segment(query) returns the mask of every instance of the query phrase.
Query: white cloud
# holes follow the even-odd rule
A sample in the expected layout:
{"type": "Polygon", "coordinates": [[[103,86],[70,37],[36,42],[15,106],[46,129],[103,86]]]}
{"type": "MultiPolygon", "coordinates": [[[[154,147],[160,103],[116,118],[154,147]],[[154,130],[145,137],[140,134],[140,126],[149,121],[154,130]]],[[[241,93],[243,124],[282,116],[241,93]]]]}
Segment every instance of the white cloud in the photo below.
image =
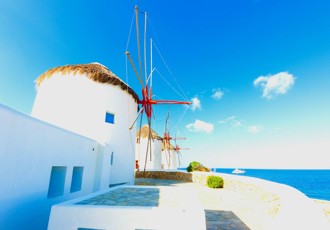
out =
{"type": "Polygon", "coordinates": [[[237,117],[233,115],[233,116],[228,117],[225,119],[218,122],[221,124],[225,124],[227,123],[231,125],[231,126],[236,128],[242,126],[242,125],[241,121],[240,121],[235,118],[237,117]]]}
{"type": "Polygon", "coordinates": [[[262,97],[270,99],[279,94],[284,94],[294,85],[295,81],[295,77],[287,72],[281,72],[274,75],[265,76],[261,76],[254,80],[254,86],[256,87],[260,86],[262,89],[263,93],[262,97]]]}
{"type": "Polygon", "coordinates": [[[201,109],[201,103],[198,97],[196,95],[193,99],[192,97],[192,103],[191,108],[194,112],[196,109],[201,109]]]}
{"type": "Polygon", "coordinates": [[[212,96],[211,96],[213,99],[218,100],[222,98],[224,94],[224,92],[219,89],[214,89],[213,92],[212,96]]]}
{"type": "Polygon", "coordinates": [[[241,122],[237,120],[234,120],[232,123],[233,128],[234,127],[238,127],[242,126],[241,122]]]}
{"type": "Polygon", "coordinates": [[[253,134],[259,133],[263,127],[259,125],[252,125],[248,127],[248,132],[252,133],[253,134]]]}
{"type": "Polygon", "coordinates": [[[223,120],[219,121],[219,123],[224,124],[229,122],[230,121],[234,120],[234,119],[237,117],[233,115],[233,116],[228,117],[223,120]]]}
{"type": "Polygon", "coordinates": [[[186,126],[187,129],[192,132],[200,132],[211,133],[213,131],[214,127],[214,125],[210,123],[209,123],[196,119],[194,123],[191,123],[187,125],[186,126]]]}

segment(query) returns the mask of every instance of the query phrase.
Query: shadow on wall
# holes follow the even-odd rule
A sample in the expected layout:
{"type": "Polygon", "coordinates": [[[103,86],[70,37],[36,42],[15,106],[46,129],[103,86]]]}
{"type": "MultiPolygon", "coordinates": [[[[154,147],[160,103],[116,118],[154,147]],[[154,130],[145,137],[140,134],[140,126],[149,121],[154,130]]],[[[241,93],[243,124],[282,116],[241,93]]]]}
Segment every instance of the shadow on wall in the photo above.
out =
{"type": "Polygon", "coordinates": [[[207,229],[221,229],[226,230],[233,229],[246,230],[250,230],[250,228],[240,219],[231,211],[213,210],[204,210],[205,212],[205,216],[207,229]]]}
{"type": "Polygon", "coordinates": [[[45,196],[45,193],[37,193],[39,194],[34,194],[27,197],[22,198],[24,199],[15,200],[15,204],[13,201],[12,206],[6,207],[5,213],[1,213],[0,209],[0,229],[22,229],[22,226],[24,226],[24,229],[47,229],[49,214],[50,214],[49,203],[39,198],[45,196]],[[3,219],[1,218],[6,217],[3,219]]]}

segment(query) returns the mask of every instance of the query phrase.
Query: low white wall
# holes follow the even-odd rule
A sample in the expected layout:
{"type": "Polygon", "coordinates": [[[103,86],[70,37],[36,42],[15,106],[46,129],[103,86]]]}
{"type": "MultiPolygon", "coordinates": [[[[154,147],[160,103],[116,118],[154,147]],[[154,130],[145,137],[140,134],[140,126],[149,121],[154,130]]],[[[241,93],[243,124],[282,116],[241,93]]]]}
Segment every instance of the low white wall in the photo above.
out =
{"type": "Polygon", "coordinates": [[[287,229],[302,229],[307,230],[312,229],[325,230],[330,229],[330,224],[327,220],[323,211],[315,202],[297,189],[287,185],[251,177],[233,175],[218,173],[214,173],[224,178],[226,188],[226,183],[230,183],[231,189],[236,187],[236,190],[244,189],[244,183],[250,191],[254,186],[268,192],[270,192],[277,196],[279,201],[278,213],[277,214],[267,228],[268,230],[287,229]]]}
{"type": "Polygon", "coordinates": [[[0,194],[0,229],[46,229],[48,221],[51,205],[83,195],[108,187],[110,167],[109,160],[112,149],[108,146],[102,146],[92,140],[64,130],[43,122],[24,114],[18,112],[0,104],[0,183],[1,187],[0,194]],[[50,179],[53,167],[63,167],[65,173],[63,194],[57,196],[53,195],[48,199],[49,191],[50,179]],[[82,167],[82,182],[80,191],[71,192],[72,178],[74,167],[82,167]]]}
{"type": "Polygon", "coordinates": [[[277,184],[273,191],[278,195],[281,201],[281,206],[277,217],[272,225],[272,230],[281,229],[304,229],[308,230],[311,229],[326,230],[330,229],[330,224],[327,220],[323,211],[320,206],[316,204],[313,200],[309,198],[301,192],[292,187],[282,184],[277,184]]]}

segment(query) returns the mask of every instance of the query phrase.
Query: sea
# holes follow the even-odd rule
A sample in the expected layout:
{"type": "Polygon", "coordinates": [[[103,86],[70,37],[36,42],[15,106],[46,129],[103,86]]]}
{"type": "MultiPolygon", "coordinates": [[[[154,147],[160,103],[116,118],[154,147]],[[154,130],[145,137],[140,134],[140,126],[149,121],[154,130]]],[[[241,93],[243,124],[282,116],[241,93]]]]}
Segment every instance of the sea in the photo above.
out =
{"type": "MultiPolygon", "coordinates": [[[[297,189],[304,193],[304,194],[310,198],[330,201],[330,170],[303,170],[299,169],[295,170],[284,169],[244,169],[246,172],[243,174],[238,174],[238,175],[258,178],[267,180],[288,185],[297,189]]],[[[221,173],[231,174],[234,169],[228,168],[214,168],[210,171],[221,173]]]]}

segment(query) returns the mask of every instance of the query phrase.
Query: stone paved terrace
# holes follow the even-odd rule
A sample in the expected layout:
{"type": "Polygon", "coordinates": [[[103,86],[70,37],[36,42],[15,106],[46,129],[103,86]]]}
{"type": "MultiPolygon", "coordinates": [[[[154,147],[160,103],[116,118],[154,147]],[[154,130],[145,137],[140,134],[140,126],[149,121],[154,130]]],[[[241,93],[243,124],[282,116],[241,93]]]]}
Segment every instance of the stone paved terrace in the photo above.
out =
{"type": "Polygon", "coordinates": [[[173,193],[163,192],[165,191],[158,188],[150,188],[146,189],[139,187],[123,187],[104,194],[99,195],[86,200],[81,201],[75,204],[84,205],[98,205],[121,206],[132,206],[155,207],[160,207],[158,206],[167,207],[174,207],[179,205],[179,201],[183,199],[183,194],[179,193],[173,193]]]}

